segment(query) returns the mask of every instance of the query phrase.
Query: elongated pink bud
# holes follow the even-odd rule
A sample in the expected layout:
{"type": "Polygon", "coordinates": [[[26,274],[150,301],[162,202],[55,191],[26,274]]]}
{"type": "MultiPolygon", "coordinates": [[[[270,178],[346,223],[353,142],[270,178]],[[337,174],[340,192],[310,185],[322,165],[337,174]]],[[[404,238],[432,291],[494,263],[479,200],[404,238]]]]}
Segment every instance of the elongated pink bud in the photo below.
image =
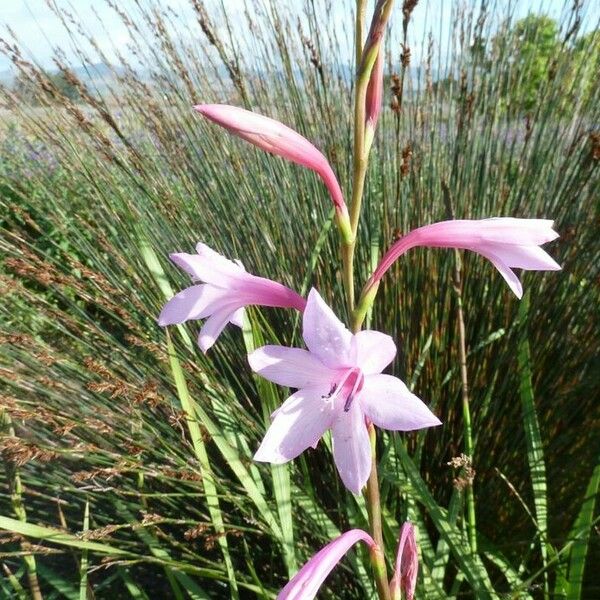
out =
{"type": "Polygon", "coordinates": [[[323,154],[305,138],[287,126],[275,120],[235,106],[220,104],[206,104],[194,106],[195,110],[207,118],[241,138],[270,153],[280,156],[314,171],[322,178],[329,192],[336,209],[337,219],[344,236],[348,236],[349,226],[349,218],[347,209],[339,183],[329,163],[323,154]]]}
{"type": "Polygon", "coordinates": [[[372,70],[368,85],[366,99],[366,126],[369,131],[374,132],[381,111],[383,95],[383,65],[382,52],[380,48],[376,60],[372,70]]]}
{"type": "Polygon", "coordinates": [[[360,541],[365,542],[372,550],[378,547],[369,534],[358,528],[344,533],[328,544],[313,556],[288,583],[278,595],[276,600],[313,600],[323,582],[336,565],[354,544],[360,541]]]}
{"type": "Polygon", "coordinates": [[[413,525],[409,522],[405,522],[401,529],[394,574],[390,583],[390,591],[392,600],[401,600],[401,591],[405,594],[406,600],[413,600],[416,586],[419,565],[418,552],[413,525]]]}
{"type": "Polygon", "coordinates": [[[539,246],[560,236],[552,229],[553,221],[542,219],[524,219],[503,217],[478,220],[453,220],[440,222],[418,228],[410,232],[395,243],[384,256],[365,287],[362,296],[366,297],[378,284],[385,273],[397,259],[409,249],[418,246],[456,248],[474,251],[491,261],[506,281],[513,292],[520,298],[523,293],[521,283],[511,268],[518,268],[526,270],[558,270],[562,268],[539,246]]]}

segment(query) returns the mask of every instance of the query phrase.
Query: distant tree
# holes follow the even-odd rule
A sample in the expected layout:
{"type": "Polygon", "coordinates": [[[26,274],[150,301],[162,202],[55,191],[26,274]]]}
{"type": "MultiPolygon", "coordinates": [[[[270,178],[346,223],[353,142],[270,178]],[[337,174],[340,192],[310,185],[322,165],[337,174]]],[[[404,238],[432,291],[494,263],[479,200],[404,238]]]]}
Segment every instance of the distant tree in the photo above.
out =
{"type": "Polygon", "coordinates": [[[553,76],[552,69],[552,62],[557,56],[560,51],[559,29],[556,22],[548,16],[531,14],[516,22],[514,26],[508,30],[504,28],[494,37],[492,46],[495,53],[509,54],[512,68],[505,73],[503,84],[503,91],[507,107],[518,112],[528,112],[532,110],[543,87],[549,78],[553,76]]]}
{"type": "Polygon", "coordinates": [[[572,70],[573,76],[578,78],[577,90],[581,97],[583,102],[589,100],[594,91],[597,89],[600,82],[600,30],[597,29],[575,39],[572,50],[573,69],[572,70]]]}

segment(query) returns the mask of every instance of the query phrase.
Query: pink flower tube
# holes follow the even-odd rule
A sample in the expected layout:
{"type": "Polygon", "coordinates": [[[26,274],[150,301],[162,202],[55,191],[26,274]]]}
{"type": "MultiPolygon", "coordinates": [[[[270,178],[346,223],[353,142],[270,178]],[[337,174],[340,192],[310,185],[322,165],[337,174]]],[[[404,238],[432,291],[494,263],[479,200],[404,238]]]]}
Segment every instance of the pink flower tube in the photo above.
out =
{"type": "Polygon", "coordinates": [[[560,236],[552,229],[553,221],[542,219],[526,219],[502,217],[479,220],[453,220],[440,222],[418,228],[410,232],[395,243],[384,256],[365,287],[363,297],[376,287],[383,276],[395,261],[409,249],[420,246],[464,249],[474,251],[488,259],[495,266],[517,297],[521,298],[523,293],[522,285],[511,268],[517,268],[528,270],[561,270],[560,266],[539,246],[560,236]]]}
{"type": "Polygon", "coordinates": [[[416,586],[418,571],[418,552],[413,524],[405,522],[402,527],[398,546],[396,563],[393,577],[390,583],[390,592],[393,600],[400,600],[402,591],[405,595],[406,600],[413,600],[416,586]]]}
{"type": "Polygon", "coordinates": [[[358,528],[344,533],[328,544],[313,556],[288,583],[277,596],[277,600],[310,600],[314,599],[318,590],[326,578],[341,559],[356,542],[364,541],[372,551],[378,547],[369,534],[358,528]]]}
{"type": "Polygon", "coordinates": [[[239,261],[230,261],[201,242],[196,246],[197,254],[177,253],[170,256],[171,260],[179,267],[188,273],[196,283],[180,292],[167,302],[163,308],[158,320],[159,325],[164,326],[182,323],[188,320],[207,318],[206,322],[200,331],[198,342],[204,353],[212,346],[229,321],[241,327],[244,307],[250,305],[257,305],[271,307],[294,308],[303,313],[306,303],[305,299],[289,288],[279,283],[247,273],[239,261]]]}
{"type": "Polygon", "coordinates": [[[205,104],[194,106],[195,110],[210,120],[265,151],[279,156],[310,169],[317,173],[325,183],[335,207],[338,220],[344,236],[349,230],[349,219],[347,209],[340,186],[329,163],[323,154],[305,138],[287,126],[275,120],[238,107],[222,104],[205,104]]]}

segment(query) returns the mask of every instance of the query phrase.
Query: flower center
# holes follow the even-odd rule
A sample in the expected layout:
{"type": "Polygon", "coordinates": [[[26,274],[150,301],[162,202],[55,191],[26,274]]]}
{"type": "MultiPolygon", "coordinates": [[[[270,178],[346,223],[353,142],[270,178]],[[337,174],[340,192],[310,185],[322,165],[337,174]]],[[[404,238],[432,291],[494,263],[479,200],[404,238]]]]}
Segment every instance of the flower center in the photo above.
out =
{"type": "Polygon", "coordinates": [[[353,401],[362,388],[364,383],[364,376],[360,368],[354,367],[343,372],[341,378],[333,384],[329,393],[322,397],[333,402],[339,398],[344,399],[344,411],[347,412],[349,411],[353,401]]]}

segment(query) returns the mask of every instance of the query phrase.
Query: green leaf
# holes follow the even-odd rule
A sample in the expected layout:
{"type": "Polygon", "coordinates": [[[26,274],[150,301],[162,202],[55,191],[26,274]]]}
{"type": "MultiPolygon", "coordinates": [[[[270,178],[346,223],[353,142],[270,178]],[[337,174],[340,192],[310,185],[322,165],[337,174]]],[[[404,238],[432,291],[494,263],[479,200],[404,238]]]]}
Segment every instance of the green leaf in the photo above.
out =
{"type": "Polygon", "coordinates": [[[190,396],[183,370],[177,357],[168,330],[167,333],[167,346],[170,363],[180,401],[186,415],[191,438],[195,454],[199,464],[206,498],[211,518],[223,556],[228,575],[230,586],[231,598],[238,598],[238,590],[234,567],[229,552],[225,529],[212,470],[200,428],[195,415],[194,404],[190,396]]]}
{"type": "Polygon", "coordinates": [[[27,594],[25,590],[20,583],[18,578],[14,575],[7,565],[3,563],[3,567],[5,574],[6,578],[16,594],[19,600],[27,600],[28,598],[27,594]]]}
{"type": "MultiPolygon", "coordinates": [[[[79,600],[87,600],[88,574],[88,549],[82,549],[82,553],[79,570],[80,579],[79,588],[79,600]]],[[[86,501],[84,511],[83,526],[82,530],[84,534],[89,530],[89,521],[90,517],[89,512],[89,501],[86,501]]]]}
{"type": "Polygon", "coordinates": [[[57,591],[61,599],[74,600],[80,600],[80,595],[79,590],[62,574],[57,573],[42,561],[38,561],[37,568],[37,572],[41,579],[57,591]]]}
{"type": "MultiPolygon", "coordinates": [[[[520,383],[520,393],[527,448],[527,455],[533,491],[535,514],[538,531],[543,566],[546,567],[548,559],[547,554],[547,491],[546,472],[541,434],[535,406],[532,378],[531,356],[527,332],[529,304],[529,292],[526,292],[519,306],[520,334],[518,352],[518,359],[520,383]]],[[[544,575],[544,585],[545,597],[549,596],[548,578],[545,570],[544,575]]]]}
{"type": "Polygon", "coordinates": [[[147,595],[142,588],[137,585],[130,575],[127,569],[123,568],[118,568],[118,572],[120,577],[125,585],[131,597],[135,600],[149,600],[147,595]]]}
{"type": "MultiPolygon", "coordinates": [[[[202,422],[204,426],[226,460],[228,464],[240,481],[277,539],[281,541],[282,535],[279,525],[269,508],[261,491],[252,477],[244,466],[235,448],[229,444],[224,434],[201,406],[193,401],[188,393],[184,393],[183,400],[187,404],[182,406],[188,417],[191,438],[196,440],[199,448],[203,444],[198,422],[202,422]]],[[[173,295],[171,287],[167,280],[159,261],[154,251],[147,242],[145,236],[138,235],[140,250],[148,267],[167,300],[173,295]]],[[[170,350],[169,357],[172,369],[175,368],[180,385],[184,380],[180,364],[175,354],[170,338],[167,338],[170,350]]],[[[187,347],[192,350],[193,345],[184,327],[178,326],[187,347]]]]}
{"type": "Polygon", "coordinates": [[[593,520],[596,502],[598,495],[600,480],[600,460],[596,465],[587,486],[583,502],[570,534],[570,538],[575,540],[571,549],[568,573],[567,600],[582,600],[583,577],[593,520]]]}
{"type": "Polygon", "coordinates": [[[45,540],[60,545],[74,547],[83,550],[87,550],[108,555],[128,557],[138,557],[133,553],[101,543],[85,541],[73,535],[54,528],[23,522],[19,520],[0,515],[0,529],[2,529],[29,537],[45,540]]]}
{"type": "Polygon", "coordinates": [[[464,544],[461,534],[449,521],[447,517],[435,501],[414,463],[408,454],[403,444],[401,443],[397,445],[402,465],[410,481],[415,499],[424,506],[438,532],[448,545],[453,556],[479,599],[485,600],[493,598],[495,593],[487,572],[479,556],[472,554],[468,545],[464,544]]]}
{"type": "MultiPolygon", "coordinates": [[[[272,476],[274,493],[281,527],[283,555],[289,578],[295,574],[298,568],[296,557],[296,545],[294,540],[290,472],[290,463],[270,466],[272,476]]],[[[262,404],[265,430],[270,426],[270,416],[279,406],[280,402],[276,386],[262,377],[255,375],[254,379],[262,404]]],[[[246,310],[244,316],[243,337],[247,353],[249,354],[265,344],[261,330],[255,320],[250,318],[250,311],[246,310]]]]}

